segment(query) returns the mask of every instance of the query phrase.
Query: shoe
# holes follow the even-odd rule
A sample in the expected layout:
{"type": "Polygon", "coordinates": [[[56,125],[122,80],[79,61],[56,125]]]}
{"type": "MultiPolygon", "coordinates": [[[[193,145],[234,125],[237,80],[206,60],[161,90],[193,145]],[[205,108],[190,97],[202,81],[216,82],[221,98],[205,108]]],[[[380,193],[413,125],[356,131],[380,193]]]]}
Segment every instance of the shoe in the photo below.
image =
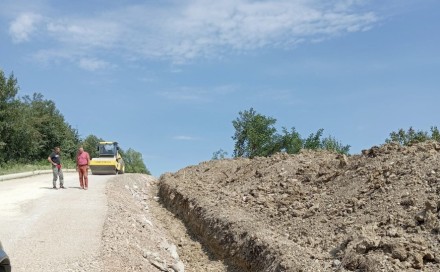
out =
{"type": "Polygon", "coordinates": [[[88,187],[84,187],[84,190],[88,190],[88,187]]]}
{"type": "Polygon", "coordinates": [[[60,186],[60,189],[66,189],[64,186],[60,186]]]}
{"type": "Polygon", "coordinates": [[[57,187],[55,186],[53,186],[53,189],[57,189],[57,187]]]}

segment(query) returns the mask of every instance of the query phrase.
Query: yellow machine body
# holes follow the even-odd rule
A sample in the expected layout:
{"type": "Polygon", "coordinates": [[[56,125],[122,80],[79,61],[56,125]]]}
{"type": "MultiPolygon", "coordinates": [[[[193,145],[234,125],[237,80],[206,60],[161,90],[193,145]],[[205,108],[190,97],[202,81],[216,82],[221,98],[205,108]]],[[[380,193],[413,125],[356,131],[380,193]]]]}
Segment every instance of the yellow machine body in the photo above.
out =
{"type": "Polygon", "coordinates": [[[99,157],[91,159],[90,164],[90,169],[93,174],[115,174],[113,175],[122,174],[125,172],[125,165],[119,151],[119,147],[117,142],[99,142],[97,149],[98,151],[99,157]]]}

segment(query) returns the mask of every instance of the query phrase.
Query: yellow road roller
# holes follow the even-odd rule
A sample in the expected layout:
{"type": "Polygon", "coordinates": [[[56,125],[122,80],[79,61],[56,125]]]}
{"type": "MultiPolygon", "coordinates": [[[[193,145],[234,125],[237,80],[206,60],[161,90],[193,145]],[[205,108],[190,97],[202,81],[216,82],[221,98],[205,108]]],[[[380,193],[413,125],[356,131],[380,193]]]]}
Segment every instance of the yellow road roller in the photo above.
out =
{"type": "Polygon", "coordinates": [[[107,142],[99,142],[97,149],[98,151],[99,157],[91,159],[90,164],[90,169],[93,175],[97,175],[114,174],[112,175],[123,174],[125,171],[125,165],[119,151],[120,149],[117,142],[111,142],[105,141],[107,142]]]}

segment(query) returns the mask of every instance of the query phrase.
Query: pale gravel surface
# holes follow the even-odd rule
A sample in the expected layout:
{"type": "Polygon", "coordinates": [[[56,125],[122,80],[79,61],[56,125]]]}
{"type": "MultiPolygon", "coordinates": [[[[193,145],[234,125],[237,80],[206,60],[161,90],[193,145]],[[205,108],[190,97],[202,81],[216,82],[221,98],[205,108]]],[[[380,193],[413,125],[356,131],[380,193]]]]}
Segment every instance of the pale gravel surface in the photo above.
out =
{"type": "Polygon", "coordinates": [[[101,246],[101,234],[107,211],[107,199],[105,193],[106,182],[114,176],[90,176],[89,190],[80,190],[77,173],[65,173],[65,190],[56,190],[52,189],[51,173],[31,177],[0,182],[0,238],[11,259],[14,272],[37,271],[101,271],[101,264],[98,258],[101,246]]]}
{"type": "Polygon", "coordinates": [[[77,173],[65,173],[65,190],[52,190],[51,173],[0,182],[0,239],[11,259],[14,271],[53,272],[145,271],[149,272],[162,271],[176,272],[193,271],[209,271],[222,272],[228,270],[222,262],[208,253],[187,231],[183,223],[161,205],[157,193],[157,179],[151,176],[138,174],[127,174],[115,176],[90,176],[89,191],[81,190],[78,185],[77,173]]]}
{"type": "Polygon", "coordinates": [[[104,225],[102,254],[100,259],[104,262],[103,271],[139,271],[200,272],[204,271],[219,272],[230,271],[222,262],[205,251],[202,245],[189,234],[183,223],[161,205],[157,193],[158,186],[157,179],[151,176],[138,174],[124,174],[113,179],[107,184],[108,207],[108,216],[104,225]]]}

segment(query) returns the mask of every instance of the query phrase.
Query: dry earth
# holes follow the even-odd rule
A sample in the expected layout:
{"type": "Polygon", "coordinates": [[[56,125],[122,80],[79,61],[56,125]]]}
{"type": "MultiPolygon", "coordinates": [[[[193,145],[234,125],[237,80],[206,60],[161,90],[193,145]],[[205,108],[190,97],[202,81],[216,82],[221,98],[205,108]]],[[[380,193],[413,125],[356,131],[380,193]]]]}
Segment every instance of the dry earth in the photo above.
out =
{"type": "Polygon", "coordinates": [[[235,267],[239,271],[440,271],[439,222],[440,200],[440,144],[435,141],[407,147],[391,144],[364,150],[362,154],[347,157],[325,151],[317,152],[305,151],[297,155],[278,154],[268,158],[242,159],[231,159],[206,162],[162,175],[159,182],[161,202],[186,224],[189,231],[213,254],[224,261],[231,271],[235,267]]]}
{"type": "Polygon", "coordinates": [[[103,264],[103,271],[176,271],[180,272],[187,271],[227,271],[227,267],[219,259],[214,257],[202,247],[200,243],[191,237],[182,222],[162,206],[157,195],[158,184],[156,179],[151,176],[132,174],[124,174],[113,179],[108,183],[106,192],[108,199],[108,214],[104,226],[102,237],[101,259],[103,264]]]}
{"type": "MultiPolygon", "coordinates": [[[[119,175],[109,180],[105,189],[107,204],[107,216],[103,220],[100,248],[90,255],[86,250],[74,254],[86,256],[74,262],[66,262],[64,271],[201,271],[440,271],[439,223],[440,201],[440,144],[435,141],[407,147],[391,144],[365,150],[361,155],[345,156],[323,151],[319,152],[305,151],[297,155],[277,154],[268,158],[242,159],[230,159],[205,162],[163,175],[158,180],[151,176],[136,174],[119,175]]],[[[62,192],[73,198],[68,202],[75,205],[77,193],[83,201],[93,201],[81,192],[68,190],[64,192],[47,191],[47,207],[52,198],[58,202],[62,192]]],[[[11,183],[4,183],[2,187],[15,188],[11,183]]],[[[64,243],[61,235],[57,243],[64,243]]],[[[70,259],[76,259],[67,252],[70,259]]]]}

